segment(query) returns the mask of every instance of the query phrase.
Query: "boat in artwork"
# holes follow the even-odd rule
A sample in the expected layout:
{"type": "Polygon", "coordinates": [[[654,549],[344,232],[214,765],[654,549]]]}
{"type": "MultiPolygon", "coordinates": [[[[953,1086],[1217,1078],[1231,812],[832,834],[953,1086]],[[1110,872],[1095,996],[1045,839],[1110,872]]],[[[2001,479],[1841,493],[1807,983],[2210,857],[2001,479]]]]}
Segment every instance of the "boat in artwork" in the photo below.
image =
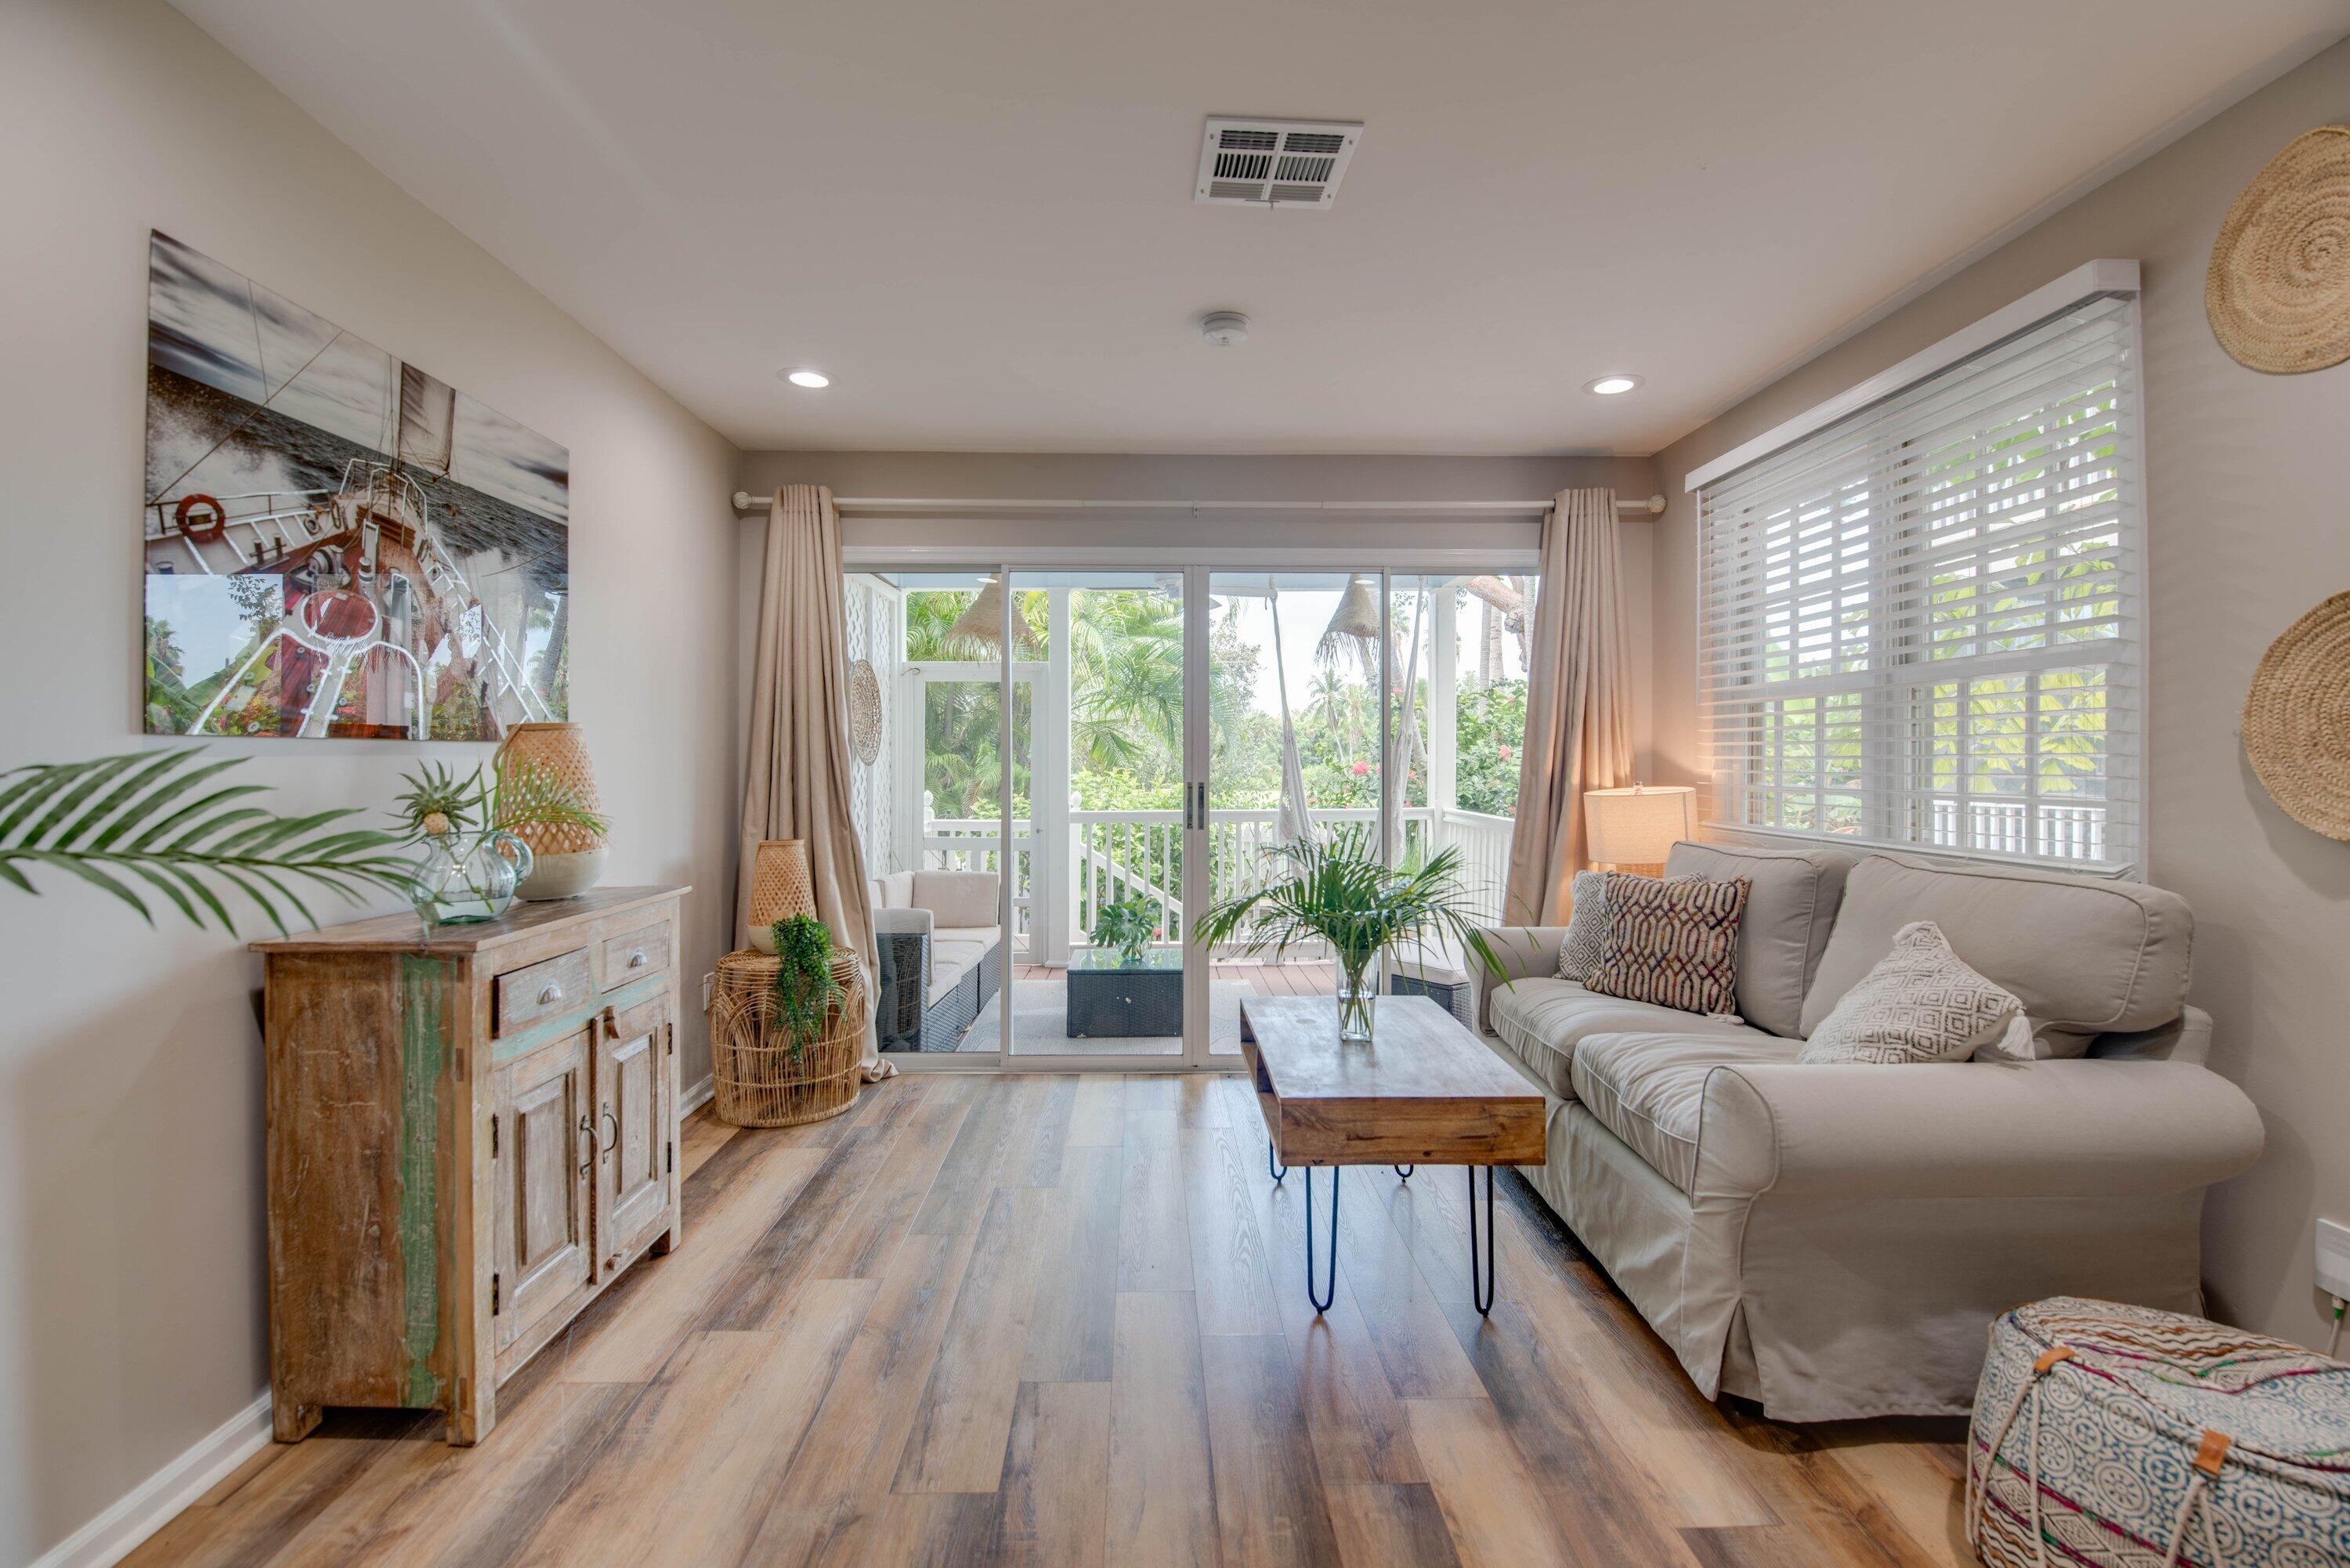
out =
{"type": "Polygon", "coordinates": [[[147,607],[147,726],[151,733],[496,740],[516,722],[561,721],[568,705],[567,452],[479,403],[159,234],[151,239],[147,497],[142,520],[147,607]]]}

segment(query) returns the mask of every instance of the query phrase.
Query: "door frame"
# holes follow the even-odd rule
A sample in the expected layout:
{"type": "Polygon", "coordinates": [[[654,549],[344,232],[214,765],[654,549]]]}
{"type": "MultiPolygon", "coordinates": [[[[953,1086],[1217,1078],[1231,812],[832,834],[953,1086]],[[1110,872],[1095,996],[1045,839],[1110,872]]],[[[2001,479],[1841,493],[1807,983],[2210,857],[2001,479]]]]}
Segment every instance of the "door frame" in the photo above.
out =
{"type": "MultiPolygon", "coordinates": [[[[1010,864],[1012,779],[1011,625],[1014,574],[1024,570],[1180,571],[1184,580],[1184,796],[1208,798],[1210,746],[1208,714],[1208,582],[1216,574],[1299,571],[1377,574],[1383,628],[1392,613],[1392,581],[1397,576],[1459,575],[1465,569],[1532,573],[1539,571],[1539,549],[1483,546],[1399,548],[1383,541],[1351,546],[1236,548],[1194,545],[1109,545],[1077,553],[1055,546],[1002,545],[974,548],[844,544],[843,573],[1000,575],[1004,584],[996,667],[999,688],[999,839],[1002,863],[1010,864]]],[[[903,1070],[924,1072],[1231,1073],[1241,1058],[1211,1056],[1208,1013],[1212,961],[1185,934],[1185,1037],[1180,1054],[1167,1056],[1016,1052],[1012,1048],[1013,878],[1007,872],[999,881],[998,913],[1005,965],[997,1047],[993,1052],[893,1053],[885,1058],[903,1070]]],[[[1185,807],[1182,899],[1191,919],[1204,909],[1211,886],[1207,860],[1208,815],[1185,807]]],[[[1391,842],[1388,823],[1396,808],[1391,681],[1382,668],[1379,685],[1381,764],[1379,841],[1391,842]]]]}

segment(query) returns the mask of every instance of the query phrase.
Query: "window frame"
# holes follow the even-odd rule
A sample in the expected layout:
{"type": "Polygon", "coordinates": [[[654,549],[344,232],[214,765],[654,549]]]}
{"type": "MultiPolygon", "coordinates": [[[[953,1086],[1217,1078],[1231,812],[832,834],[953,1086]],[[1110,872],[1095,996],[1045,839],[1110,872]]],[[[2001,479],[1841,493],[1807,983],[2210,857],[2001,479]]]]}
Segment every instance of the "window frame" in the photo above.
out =
{"type": "MultiPolygon", "coordinates": [[[[2150,664],[2142,315],[2136,263],[2100,261],[2086,265],[1687,474],[1683,488],[1695,498],[1694,670],[1705,826],[1724,834],[2033,867],[2131,880],[2144,877],[2148,805],[2146,680],[2150,664]],[[1975,651],[1949,660],[1948,679],[1935,677],[1935,553],[1915,548],[1918,535],[1933,533],[1929,483],[1891,483],[1912,436],[1896,427],[1882,449],[1854,466],[1884,516],[1866,522],[1867,665],[1807,689],[1801,681],[1726,701],[1719,680],[1741,656],[1720,644],[1740,636],[1734,618],[1718,633],[1714,622],[1740,579],[1724,574],[1710,517],[1711,498],[1740,472],[1825,436],[2050,324],[2116,298],[2122,302],[2112,406],[2120,426],[2112,462],[2114,645],[2056,639],[2059,578],[2041,585],[2043,643],[2017,659],[1984,655],[1980,646],[1988,620],[1981,600],[1970,600],[1975,651]],[[2105,793],[2095,860],[2063,853],[2085,843],[2043,821],[2039,752],[2050,710],[2041,689],[2045,675],[2089,664],[2105,670],[2099,752],[2105,793]],[[2012,678],[2022,686],[2025,764],[2019,799],[2031,841],[2016,848],[1971,843],[1972,801],[1995,793],[1965,788],[1972,681],[2012,678]],[[1815,740],[1810,784],[1789,791],[1782,728],[1787,701],[1811,698],[1815,740]],[[1854,707],[1858,753],[1850,790],[1830,790],[1827,701],[1841,697],[1854,707]],[[1953,688],[1955,791],[1935,790],[1942,688],[1953,688]],[[1826,826],[1832,794],[1857,801],[1856,832],[1826,826]],[[1934,825],[1941,802],[1956,799],[1958,843],[1936,843],[1934,825]],[[1772,823],[1740,822],[1741,807],[1759,794],[1770,800],[1772,823]],[[1810,796],[1812,827],[1786,824],[1789,795],[1810,796]],[[1892,607],[1917,599],[1906,618],[1892,607]]],[[[1831,498],[1865,488],[1838,482],[1828,470],[1821,498],[1835,530],[1850,506],[1831,498]]],[[[1790,572],[1801,581],[1801,500],[1789,528],[1790,572]]],[[[1806,619],[1806,603],[1791,589],[1783,601],[1793,628],[1806,619]]],[[[1830,626],[1842,613],[1843,589],[1831,586],[1824,603],[1830,626]]],[[[1756,563],[1744,581],[1762,585],[1768,568],[1756,563]]],[[[1937,407],[1928,400],[1918,411],[1927,425],[1937,407]]],[[[1752,618],[1758,627],[1772,612],[1758,606],[1752,618]]]]}

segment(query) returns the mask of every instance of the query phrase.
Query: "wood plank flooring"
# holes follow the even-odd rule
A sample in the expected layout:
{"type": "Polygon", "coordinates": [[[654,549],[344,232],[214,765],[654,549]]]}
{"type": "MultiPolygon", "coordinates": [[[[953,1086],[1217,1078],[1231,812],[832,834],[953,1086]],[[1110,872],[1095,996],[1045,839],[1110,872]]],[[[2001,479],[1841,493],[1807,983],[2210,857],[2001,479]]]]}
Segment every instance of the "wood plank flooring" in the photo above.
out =
{"type": "Polygon", "coordinates": [[[501,1392],[497,1428],[474,1450],[444,1448],[436,1417],[336,1410],[310,1439],[258,1454],[126,1560],[133,1564],[691,1568],[1009,1564],[1049,1568],[1166,1564],[1476,1568],[1564,1563],[1699,1568],[1896,1568],[1970,1562],[1959,1531],[1960,1424],[1887,1420],[1790,1428],[1699,1397],[1661,1345],[1525,1188],[1504,1176],[1499,1303],[1488,1320],[1470,1305],[1465,1262],[1466,1181],[1457,1168],[1347,1172],[1337,1296],[1321,1316],[1305,1300],[1302,1185],[1270,1183],[1256,1106],[1236,1077],[921,1075],[873,1085],[847,1116],[799,1130],[733,1130],[700,1116],[686,1128],[685,1246],[637,1267],[501,1392]]]}

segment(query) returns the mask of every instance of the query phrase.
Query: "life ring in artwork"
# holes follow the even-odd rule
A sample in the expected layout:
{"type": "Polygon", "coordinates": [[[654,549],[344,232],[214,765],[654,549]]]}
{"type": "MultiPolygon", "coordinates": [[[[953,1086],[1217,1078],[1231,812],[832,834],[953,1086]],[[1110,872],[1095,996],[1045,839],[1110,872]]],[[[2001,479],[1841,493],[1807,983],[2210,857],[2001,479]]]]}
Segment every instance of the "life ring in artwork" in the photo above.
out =
{"type": "Polygon", "coordinates": [[[213,496],[200,493],[190,493],[181,498],[174,507],[173,517],[175,524],[187,539],[196,545],[209,544],[222,536],[225,523],[225,510],[222,503],[213,496]],[[197,516],[200,510],[205,514],[197,516]]]}

